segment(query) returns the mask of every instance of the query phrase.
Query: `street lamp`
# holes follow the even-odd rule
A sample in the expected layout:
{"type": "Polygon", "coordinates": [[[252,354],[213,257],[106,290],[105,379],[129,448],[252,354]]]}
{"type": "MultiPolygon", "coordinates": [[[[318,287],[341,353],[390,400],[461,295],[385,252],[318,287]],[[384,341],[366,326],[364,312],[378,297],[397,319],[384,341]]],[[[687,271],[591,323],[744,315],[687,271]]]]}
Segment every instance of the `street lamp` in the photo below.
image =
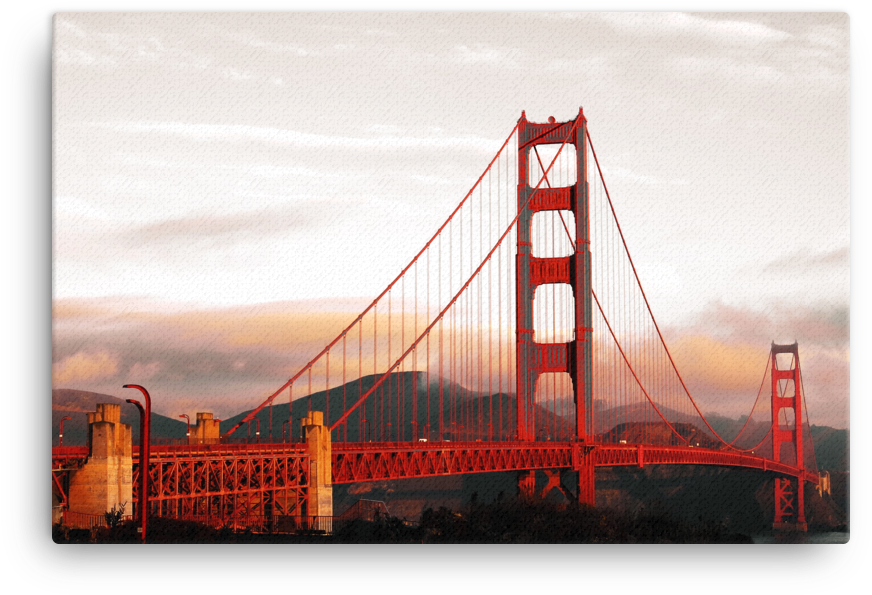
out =
{"type": "Polygon", "coordinates": [[[67,420],[72,418],[70,416],[66,416],[61,419],[60,423],[59,438],[59,447],[63,447],[63,428],[64,420],[67,420]]]}
{"type": "Polygon", "coordinates": [[[284,420],[282,424],[282,443],[286,442],[285,441],[285,427],[289,425],[289,420],[284,420]]]}
{"type": "Polygon", "coordinates": [[[189,443],[190,443],[190,419],[188,415],[186,414],[182,414],[178,416],[181,418],[183,417],[187,419],[186,429],[186,437],[189,443]]]}
{"type": "Polygon", "coordinates": [[[259,426],[259,418],[255,417],[254,420],[256,423],[256,442],[259,443],[259,437],[260,433],[259,426]]]}
{"type": "Polygon", "coordinates": [[[148,495],[148,469],[150,457],[150,442],[149,438],[151,401],[150,396],[146,389],[139,385],[123,385],[123,388],[135,388],[143,394],[145,402],[145,408],[136,400],[128,399],[127,402],[133,404],[140,410],[140,451],[139,455],[140,471],[140,483],[138,509],[141,521],[142,543],[146,543],[146,531],[148,515],[147,501],[148,495]]]}

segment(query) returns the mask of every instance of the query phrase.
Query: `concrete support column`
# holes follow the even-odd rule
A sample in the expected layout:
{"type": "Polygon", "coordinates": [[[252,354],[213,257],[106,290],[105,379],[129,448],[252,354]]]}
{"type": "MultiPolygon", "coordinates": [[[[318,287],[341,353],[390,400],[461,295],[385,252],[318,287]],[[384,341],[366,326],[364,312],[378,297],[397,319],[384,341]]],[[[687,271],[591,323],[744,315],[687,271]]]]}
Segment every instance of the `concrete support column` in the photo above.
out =
{"type": "Polygon", "coordinates": [[[304,432],[304,440],[307,446],[310,457],[309,470],[308,516],[333,516],[332,479],[332,452],[330,429],[324,425],[322,412],[313,411],[301,421],[304,432]]]}
{"type": "Polygon", "coordinates": [[[82,468],[72,473],[70,480],[69,499],[69,511],[90,514],[102,514],[123,503],[128,514],[132,509],[132,444],[131,425],[120,423],[120,404],[97,404],[95,412],[87,412],[89,457],[82,468]]]}
{"type": "MultiPolygon", "coordinates": [[[[595,506],[595,468],[591,461],[586,461],[578,467],[578,503],[590,506],[595,506]]],[[[589,456],[584,458],[588,460],[589,456]]]]}
{"type": "Polygon", "coordinates": [[[527,502],[532,501],[535,497],[535,471],[531,470],[518,472],[518,494],[520,499],[527,502]]]}
{"type": "Polygon", "coordinates": [[[196,415],[196,425],[190,429],[189,444],[193,445],[200,444],[218,444],[220,441],[220,436],[219,421],[214,419],[213,413],[209,412],[198,412],[196,415]]]}

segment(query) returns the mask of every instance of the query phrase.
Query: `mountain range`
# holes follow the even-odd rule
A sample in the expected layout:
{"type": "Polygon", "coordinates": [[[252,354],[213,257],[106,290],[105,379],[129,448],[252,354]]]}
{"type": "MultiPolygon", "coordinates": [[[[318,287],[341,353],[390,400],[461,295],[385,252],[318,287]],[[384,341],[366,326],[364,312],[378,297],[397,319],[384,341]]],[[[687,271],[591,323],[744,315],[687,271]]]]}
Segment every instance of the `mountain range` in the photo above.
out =
{"type": "MultiPolygon", "coordinates": [[[[392,375],[334,434],[334,439],[374,441],[421,438],[437,439],[441,409],[428,403],[438,402],[440,386],[438,382],[427,383],[425,374],[405,372],[392,375]],[[381,423],[382,433],[373,432],[374,422],[385,419],[393,422],[390,427],[381,423]],[[415,408],[419,422],[412,423],[415,408]]],[[[487,396],[444,380],[441,386],[442,404],[441,412],[445,439],[453,440],[498,438],[502,427],[502,439],[512,439],[516,407],[515,396],[504,393],[487,396]],[[466,429],[468,419],[482,419],[476,428],[466,429]]],[[[135,406],[113,396],[74,389],[53,389],[52,394],[52,444],[57,445],[59,423],[62,417],[71,416],[65,423],[64,445],[84,445],[87,439],[86,412],[94,411],[97,403],[118,403],[121,407],[122,422],[131,425],[135,444],[139,438],[139,413],[135,406]]],[[[646,441],[667,444],[677,441],[649,406],[638,404],[608,409],[598,400],[594,405],[596,434],[607,440],[627,439],[630,443],[639,441],[642,436],[635,436],[645,426],[646,441]]],[[[300,420],[311,410],[324,412],[328,425],[336,422],[344,410],[372,387],[377,377],[370,375],[338,387],[295,400],[291,409],[293,441],[300,440],[300,420]]],[[[842,473],[849,470],[849,430],[811,425],[811,435],[817,468],[842,473]]],[[[574,426],[573,419],[538,405],[535,410],[537,435],[542,439],[566,440],[574,426]]],[[[261,441],[282,440],[283,423],[289,419],[289,403],[276,402],[258,413],[261,441]]],[[[713,448],[716,444],[697,416],[660,408],[674,426],[681,425],[679,432],[713,448]]],[[[152,413],[152,436],[155,443],[185,439],[186,421],[152,413]]],[[[735,437],[746,423],[744,418],[734,419],[714,414],[707,417],[713,429],[727,441],[735,437]]],[[[748,448],[765,435],[769,426],[768,420],[750,421],[746,426],[739,444],[748,448]]],[[[222,436],[253,410],[246,410],[220,422],[222,436]]],[[[244,440],[255,435],[257,424],[248,424],[238,428],[230,438],[244,440]]]]}

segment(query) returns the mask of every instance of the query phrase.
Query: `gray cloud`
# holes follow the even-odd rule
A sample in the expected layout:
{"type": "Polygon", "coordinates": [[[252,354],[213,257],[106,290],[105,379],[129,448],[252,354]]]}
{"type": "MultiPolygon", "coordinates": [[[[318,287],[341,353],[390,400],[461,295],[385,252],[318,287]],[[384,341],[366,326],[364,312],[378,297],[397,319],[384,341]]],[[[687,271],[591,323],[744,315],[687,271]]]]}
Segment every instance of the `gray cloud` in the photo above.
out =
{"type": "Polygon", "coordinates": [[[838,268],[843,269],[850,267],[850,248],[846,247],[823,252],[799,251],[778,258],[763,266],[763,270],[768,273],[782,273],[786,274],[805,273],[819,274],[822,269],[838,268]]]}
{"type": "Polygon", "coordinates": [[[260,241],[269,236],[292,233],[297,229],[310,229],[325,222],[329,211],[321,201],[321,209],[301,209],[297,206],[280,206],[224,215],[213,214],[195,215],[144,225],[122,234],[121,238],[131,247],[153,244],[178,243],[190,245],[205,240],[220,240],[224,242],[237,243],[255,240],[260,241]]]}
{"type": "MultiPolygon", "coordinates": [[[[180,122],[127,121],[114,123],[106,122],[90,122],[93,127],[107,128],[115,132],[144,134],[151,133],[181,137],[201,141],[247,142],[253,141],[310,148],[326,148],[383,149],[392,151],[402,148],[472,149],[490,152],[501,141],[470,135],[450,137],[442,135],[417,137],[406,134],[384,134],[368,137],[349,137],[324,135],[270,127],[238,125],[204,124],[180,122]]],[[[243,73],[235,72],[230,77],[241,77],[243,73]]]]}

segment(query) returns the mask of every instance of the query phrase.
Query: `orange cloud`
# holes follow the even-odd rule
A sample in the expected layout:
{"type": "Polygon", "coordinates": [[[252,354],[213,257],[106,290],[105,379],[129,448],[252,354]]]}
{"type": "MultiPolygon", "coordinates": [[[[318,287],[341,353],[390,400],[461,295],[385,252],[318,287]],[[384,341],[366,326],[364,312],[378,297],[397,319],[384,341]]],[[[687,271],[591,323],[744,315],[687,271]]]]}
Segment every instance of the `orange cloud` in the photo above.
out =
{"type": "MultiPolygon", "coordinates": [[[[367,304],[360,300],[293,301],[226,308],[200,309],[139,301],[61,300],[54,305],[54,385],[111,394],[124,382],[147,381],[173,411],[211,410],[221,417],[255,407],[299,370],[356,317],[367,304]]],[[[809,412],[815,423],[844,426],[847,422],[850,369],[847,311],[817,312],[792,311],[789,321],[775,320],[772,315],[716,304],[699,323],[684,329],[666,329],[664,333],[678,368],[703,411],[732,415],[747,414],[760,385],[772,338],[779,338],[779,328],[796,329],[809,412]]],[[[388,363],[387,314],[378,312],[377,350],[373,346],[373,313],[366,316],[360,348],[357,327],[348,335],[345,366],[341,339],[330,351],[328,379],[326,357],[312,368],[311,387],[314,392],[355,380],[360,369],[362,376],[384,371],[388,363]]],[[[434,379],[439,372],[440,336],[443,347],[443,375],[451,374],[451,347],[460,329],[448,323],[431,334],[428,365],[427,340],[420,345],[416,356],[407,358],[400,369],[428,371],[434,379]]],[[[488,346],[489,329],[482,326],[484,370],[504,376],[484,385],[505,391],[514,359],[514,345],[488,346]]],[[[405,318],[405,338],[401,341],[401,315],[391,316],[390,364],[401,355],[400,342],[408,346],[414,337],[415,319],[407,310],[405,318]]],[[[610,337],[600,332],[593,352],[599,363],[622,362],[610,337]]],[[[619,337],[643,382],[648,382],[646,363],[634,360],[638,353],[649,353],[646,347],[628,337],[619,337]]],[[[465,368],[464,379],[475,391],[480,383],[477,365],[465,368]]],[[[309,391],[309,374],[304,375],[294,384],[293,395],[297,399],[309,391]]],[[[425,328],[423,313],[419,312],[418,333],[425,328]]],[[[474,341],[472,357],[478,362],[478,346],[474,341]]],[[[651,352],[659,353],[659,340],[651,352]]]]}
{"type": "MultiPolygon", "coordinates": [[[[179,329],[183,337],[209,338],[229,348],[261,347],[282,351],[295,350],[312,341],[323,346],[333,339],[356,318],[356,314],[345,311],[262,311],[247,309],[234,309],[227,311],[204,311],[173,317],[163,322],[179,329]]],[[[396,339],[400,339],[401,325],[405,321],[405,340],[410,342],[415,323],[413,315],[402,316],[395,314],[391,320],[391,330],[396,339]]],[[[371,343],[372,333],[372,313],[364,321],[363,339],[371,343]]],[[[387,315],[379,318],[379,337],[386,340],[388,324],[387,315]]],[[[420,333],[426,325],[426,320],[420,316],[417,327],[420,333]]],[[[358,333],[356,326],[350,336],[350,341],[356,341],[358,333]]]]}
{"type": "Polygon", "coordinates": [[[115,375],[118,368],[117,360],[104,351],[93,354],[79,352],[53,365],[53,384],[58,385],[84,381],[90,381],[115,375]]]}
{"type": "Polygon", "coordinates": [[[698,335],[681,337],[670,346],[676,365],[687,381],[706,388],[727,391],[742,391],[756,388],[760,383],[768,353],[759,347],[741,343],[737,344],[724,342],[708,336],[698,335]]]}
{"type": "Polygon", "coordinates": [[[129,376],[132,382],[139,382],[143,380],[147,380],[155,376],[160,371],[161,367],[160,362],[154,361],[147,364],[143,364],[139,362],[135,363],[129,370],[129,376]]]}

